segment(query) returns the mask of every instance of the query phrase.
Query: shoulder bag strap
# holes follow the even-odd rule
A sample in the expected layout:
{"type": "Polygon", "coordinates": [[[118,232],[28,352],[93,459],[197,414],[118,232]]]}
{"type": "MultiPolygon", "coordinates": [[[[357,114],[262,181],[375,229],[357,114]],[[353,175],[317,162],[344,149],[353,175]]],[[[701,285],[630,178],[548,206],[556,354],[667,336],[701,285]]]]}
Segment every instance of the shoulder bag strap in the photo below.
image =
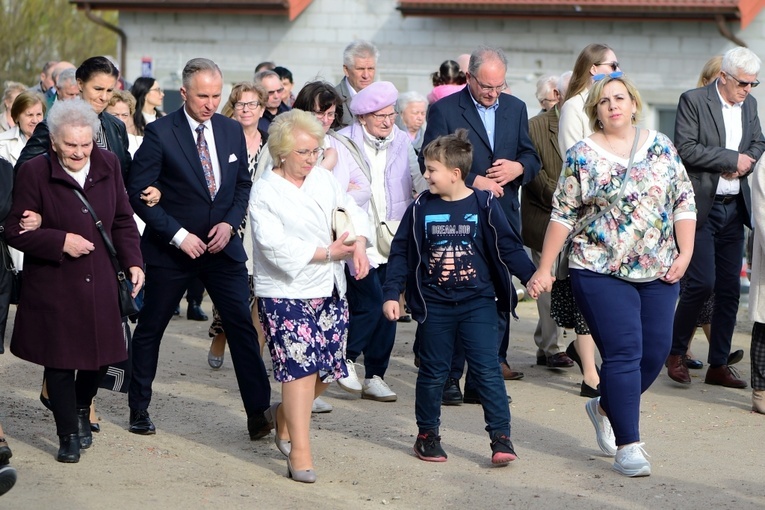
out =
{"type": "Polygon", "coordinates": [[[105,231],[102,223],[97,216],[91,205],[82,193],[77,189],[73,189],[74,194],[80,199],[92,217],[99,232],[105,244],[113,266],[117,274],[118,279],[123,280],[127,278],[117,258],[116,250],[111,240],[105,231]]]}
{"type": "Polygon", "coordinates": [[[630,170],[634,162],[634,159],[640,136],[640,128],[635,128],[636,130],[635,137],[631,151],[629,161],[626,167],[624,178],[619,193],[615,199],[607,206],[599,212],[584,220],[577,229],[570,234],[568,237],[569,241],[583,231],[586,226],[592,223],[610,211],[622,198],[626,189],[629,178],[630,170]]]}

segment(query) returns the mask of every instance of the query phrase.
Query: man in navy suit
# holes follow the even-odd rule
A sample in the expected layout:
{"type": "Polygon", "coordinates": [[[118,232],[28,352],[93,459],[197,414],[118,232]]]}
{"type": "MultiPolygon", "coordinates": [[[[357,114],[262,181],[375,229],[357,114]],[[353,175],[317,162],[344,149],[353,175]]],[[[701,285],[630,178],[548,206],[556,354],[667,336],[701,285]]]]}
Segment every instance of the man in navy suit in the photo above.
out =
{"type": "Polygon", "coordinates": [[[241,239],[234,234],[246,214],[251,183],[247,168],[246,146],[242,128],[237,122],[215,113],[221,100],[223,78],[219,67],[209,59],[197,58],[189,61],[183,71],[183,85],[179,91],[185,103],[182,108],[146,126],[144,143],[136,154],[127,181],[127,189],[133,209],[146,223],[142,247],[149,282],[145,288],[144,303],[133,338],[132,351],[132,378],[129,391],[130,433],[152,434],[156,431],[148,413],[158,362],[160,341],[175,308],[185,289],[194,278],[199,277],[221,315],[248,421],[249,434],[253,440],[267,435],[272,427],[263,415],[270,402],[270,388],[250,315],[248,277],[245,263],[247,259],[241,239]],[[141,200],[142,190],[156,181],[163,194],[158,204],[151,208],[141,200]]]}
{"type": "MultiPolygon", "coordinates": [[[[467,78],[467,86],[461,91],[437,101],[430,107],[423,143],[423,148],[437,137],[455,132],[459,128],[467,128],[474,152],[472,168],[465,182],[477,188],[491,191],[498,198],[510,224],[520,236],[520,207],[518,193],[521,185],[531,182],[540,171],[540,161],[529,136],[527,111],[524,103],[511,95],[501,93],[506,87],[507,58],[501,49],[480,47],[471,54],[467,78]]],[[[524,374],[511,370],[506,360],[509,337],[508,317],[500,314],[498,344],[500,361],[505,379],[520,379],[524,374]]],[[[455,358],[453,376],[458,375],[455,368],[464,366],[464,357],[461,363],[455,358]]],[[[420,166],[424,171],[424,158],[420,155],[420,166]]]]}

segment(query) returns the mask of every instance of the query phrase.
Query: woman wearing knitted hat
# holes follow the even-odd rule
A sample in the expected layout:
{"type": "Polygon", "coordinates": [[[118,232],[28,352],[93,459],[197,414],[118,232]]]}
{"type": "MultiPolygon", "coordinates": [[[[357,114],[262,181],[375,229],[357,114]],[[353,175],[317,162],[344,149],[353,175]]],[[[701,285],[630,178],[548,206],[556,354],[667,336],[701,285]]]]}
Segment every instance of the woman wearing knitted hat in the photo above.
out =
{"type": "MultiPolygon", "coordinates": [[[[369,222],[378,230],[388,229],[393,233],[415,193],[427,189],[427,185],[422,177],[409,136],[395,125],[398,91],[391,82],[381,81],[370,84],[351,99],[350,109],[355,121],[339,132],[352,140],[360,149],[371,185],[371,198],[369,206],[369,222]]],[[[382,285],[385,280],[388,252],[373,235],[373,245],[368,251],[371,266],[368,277],[358,280],[351,277],[350,269],[346,266],[350,315],[347,350],[348,376],[338,380],[340,387],[352,393],[361,393],[362,398],[385,402],[395,401],[397,396],[384,380],[395,338],[396,323],[387,321],[382,314],[382,285]],[[365,376],[362,383],[356,375],[354,362],[363,352],[365,376]]]]}

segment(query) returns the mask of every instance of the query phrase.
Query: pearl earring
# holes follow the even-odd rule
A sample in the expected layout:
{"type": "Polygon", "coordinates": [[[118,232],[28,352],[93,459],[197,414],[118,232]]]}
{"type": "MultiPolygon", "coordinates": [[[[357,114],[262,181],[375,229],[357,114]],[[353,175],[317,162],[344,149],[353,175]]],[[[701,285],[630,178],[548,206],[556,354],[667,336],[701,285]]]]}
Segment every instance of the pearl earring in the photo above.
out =
{"type": "Polygon", "coordinates": [[[604,125],[603,125],[602,121],[599,120],[598,123],[598,127],[599,125],[600,129],[604,129],[604,125]]]}

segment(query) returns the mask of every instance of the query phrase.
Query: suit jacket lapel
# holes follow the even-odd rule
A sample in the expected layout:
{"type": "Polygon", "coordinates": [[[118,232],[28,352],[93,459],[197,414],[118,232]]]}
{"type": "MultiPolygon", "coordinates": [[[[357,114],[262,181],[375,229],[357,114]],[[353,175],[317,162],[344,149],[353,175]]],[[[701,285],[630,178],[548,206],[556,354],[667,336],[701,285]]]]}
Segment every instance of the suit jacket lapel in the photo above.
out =
{"type": "MultiPolygon", "coordinates": [[[[463,116],[473,131],[479,135],[481,139],[485,144],[489,152],[493,154],[486,130],[470,95],[468,87],[466,86],[461,93],[459,104],[463,111],[463,116]]],[[[496,131],[496,125],[500,122],[495,122],[495,133],[496,131]]],[[[499,117],[495,116],[496,121],[499,121],[499,117]]],[[[497,140],[496,135],[494,140],[497,140]]]]}
{"type": "Polygon", "coordinates": [[[209,199],[209,194],[201,163],[194,138],[192,134],[182,106],[180,110],[176,111],[176,117],[174,120],[173,133],[177,140],[181,150],[188,161],[190,170],[196,177],[205,190],[205,194],[209,199]]]}
{"type": "Polygon", "coordinates": [[[724,121],[722,114],[722,107],[716,87],[716,81],[707,86],[708,95],[707,96],[707,104],[719,137],[718,145],[725,148],[726,135],[724,121]]]}
{"type": "Polygon", "coordinates": [[[751,117],[752,113],[751,102],[748,95],[747,97],[742,105],[742,136],[739,147],[739,152],[744,152],[748,149],[751,143],[751,138],[752,136],[750,128],[751,124],[751,117]]]}
{"type": "Polygon", "coordinates": [[[213,135],[219,164],[220,174],[220,183],[216,183],[219,190],[221,185],[227,179],[228,159],[230,155],[225,143],[227,137],[223,135],[223,127],[220,123],[217,114],[214,114],[211,120],[213,135]]]}

